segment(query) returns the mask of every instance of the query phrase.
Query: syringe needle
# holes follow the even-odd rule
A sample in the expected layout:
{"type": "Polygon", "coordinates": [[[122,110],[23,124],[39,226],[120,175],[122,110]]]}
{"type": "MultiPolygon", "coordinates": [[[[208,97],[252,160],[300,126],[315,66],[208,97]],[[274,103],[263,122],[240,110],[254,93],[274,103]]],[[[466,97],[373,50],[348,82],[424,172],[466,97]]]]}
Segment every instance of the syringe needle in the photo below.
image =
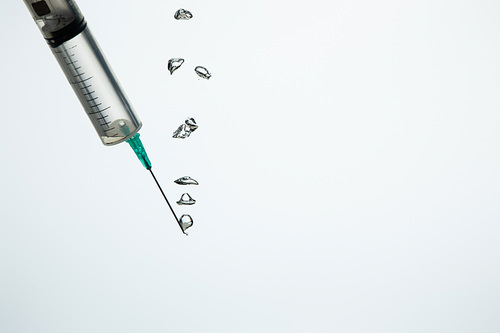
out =
{"type": "Polygon", "coordinates": [[[182,227],[182,226],[173,209],[166,196],[163,191],[154,174],[151,168],[147,169],[149,170],[159,189],[168,205],[179,226],[180,227],[182,232],[187,235],[187,234],[182,227]]]}
{"type": "Polygon", "coordinates": [[[155,176],[152,170],[152,165],[148,157],[145,149],[140,139],[140,135],[141,134],[137,133],[127,141],[145,168],[150,171],[151,174],[163,196],[169,207],[183,233],[187,235],[182,226],[181,221],[177,217],[174,211],[162,189],[155,176]]]}

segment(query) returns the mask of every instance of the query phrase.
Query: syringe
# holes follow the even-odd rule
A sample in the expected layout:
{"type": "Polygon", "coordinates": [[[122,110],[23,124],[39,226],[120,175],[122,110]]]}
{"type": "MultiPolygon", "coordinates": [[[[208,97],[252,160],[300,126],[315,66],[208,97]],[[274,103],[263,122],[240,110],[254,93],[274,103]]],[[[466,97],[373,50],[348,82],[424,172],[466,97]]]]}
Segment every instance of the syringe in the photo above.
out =
{"type": "Polygon", "coordinates": [[[126,141],[131,147],[145,168],[149,170],[183,233],[186,234],[185,229],[178,218],[152,171],[152,166],[138,133],[142,123],[125,94],[103,53],[87,26],[86,20],[76,4],[73,0],[23,0],[47,42],[99,136],[104,145],[114,145],[126,141]]]}

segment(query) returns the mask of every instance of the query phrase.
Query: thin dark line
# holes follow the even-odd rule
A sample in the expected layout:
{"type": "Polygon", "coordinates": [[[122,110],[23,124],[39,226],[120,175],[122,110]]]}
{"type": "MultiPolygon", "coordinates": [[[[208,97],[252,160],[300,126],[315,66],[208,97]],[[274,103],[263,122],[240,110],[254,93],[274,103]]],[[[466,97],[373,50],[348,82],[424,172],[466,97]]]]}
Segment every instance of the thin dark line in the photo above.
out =
{"type": "MultiPolygon", "coordinates": [[[[105,111],[111,108],[109,107],[111,106],[109,106],[105,108],[100,110],[99,109],[96,111],[87,113],[90,115],[97,114],[105,111]]],[[[102,103],[99,104],[95,106],[97,106],[101,105],[102,103]]],[[[94,106],[90,106],[93,107],[94,107],[94,106]]]]}
{"type": "Polygon", "coordinates": [[[92,76],[88,78],[80,81],[75,82],[76,84],[81,83],[82,83],[89,80],[93,78],[93,76],[92,76]]]}
{"type": "Polygon", "coordinates": [[[148,169],[150,172],[160,191],[168,205],[179,226],[182,232],[187,235],[183,229],[181,224],[174,211],[166,196],[163,191],[154,174],[152,171],[152,169],[148,169]]]}

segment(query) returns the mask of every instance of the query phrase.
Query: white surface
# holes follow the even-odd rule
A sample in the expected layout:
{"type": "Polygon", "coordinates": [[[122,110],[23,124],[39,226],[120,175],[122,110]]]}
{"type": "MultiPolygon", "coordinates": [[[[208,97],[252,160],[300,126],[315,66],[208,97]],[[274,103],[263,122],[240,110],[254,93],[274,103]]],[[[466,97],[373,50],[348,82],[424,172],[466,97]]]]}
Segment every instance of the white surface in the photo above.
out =
{"type": "Polygon", "coordinates": [[[187,188],[174,184],[172,180],[188,174],[201,183],[186,190],[198,201],[194,207],[176,207],[177,214],[190,213],[195,221],[188,238],[182,235],[154,183],[128,146],[103,147],[22,1],[0,1],[2,129],[0,133],[0,332],[496,332],[500,331],[499,239],[500,229],[499,83],[499,1],[239,1],[77,1],[143,122],[142,137],[159,180],[173,204],[187,188]],[[200,128],[185,141],[171,139],[171,134],[188,115],[195,118],[200,128]],[[166,68],[168,58],[183,57],[187,62],[171,77],[166,68]],[[192,21],[174,21],[173,13],[183,7],[195,14],[192,21]],[[198,79],[193,69],[198,65],[206,66],[214,75],[209,81],[198,79]]]}

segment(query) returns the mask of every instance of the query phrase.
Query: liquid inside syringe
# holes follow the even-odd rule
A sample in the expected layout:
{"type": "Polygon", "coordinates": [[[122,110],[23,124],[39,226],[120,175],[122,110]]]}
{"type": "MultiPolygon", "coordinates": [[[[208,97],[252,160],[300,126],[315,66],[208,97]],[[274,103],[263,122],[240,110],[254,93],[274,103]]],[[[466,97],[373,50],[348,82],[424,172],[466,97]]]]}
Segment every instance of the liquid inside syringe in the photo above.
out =
{"type": "Polygon", "coordinates": [[[112,145],[125,141],[139,131],[142,124],[111,69],[87,26],[81,33],[57,47],[51,49],[93,125],[103,144],[112,145]]]}

